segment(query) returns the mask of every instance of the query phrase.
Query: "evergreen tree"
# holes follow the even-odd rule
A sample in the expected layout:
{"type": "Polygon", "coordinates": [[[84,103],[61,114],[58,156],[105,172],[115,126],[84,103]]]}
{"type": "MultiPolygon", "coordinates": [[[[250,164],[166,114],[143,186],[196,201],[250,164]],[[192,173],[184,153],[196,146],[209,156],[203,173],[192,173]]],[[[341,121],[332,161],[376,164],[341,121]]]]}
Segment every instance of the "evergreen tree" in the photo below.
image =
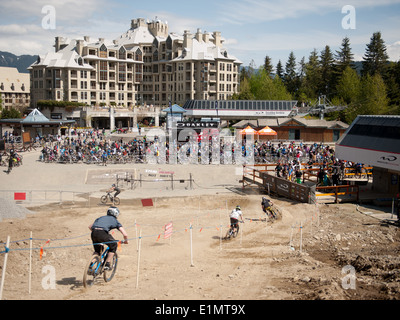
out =
{"type": "Polygon", "coordinates": [[[335,57],[336,63],[336,70],[338,73],[340,78],[341,73],[349,66],[352,67],[353,65],[354,60],[354,55],[351,51],[350,43],[350,39],[346,36],[342,41],[340,51],[336,51],[335,57]]]}
{"type": "Polygon", "coordinates": [[[279,60],[277,65],[276,68],[276,75],[282,80],[284,76],[283,72],[283,68],[282,65],[281,60],[279,60]]]}
{"type": "Polygon", "coordinates": [[[384,77],[384,73],[385,74],[388,61],[388,56],[386,52],[386,46],[380,32],[375,32],[371,38],[370,42],[367,46],[365,55],[363,58],[363,75],[369,74],[374,75],[377,73],[384,77]]]}
{"type": "Polygon", "coordinates": [[[264,69],[269,76],[271,75],[273,71],[273,67],[271,62],[272,62],[270,57],[267,54],[266,58],[265,56],[264,69]]]}
{"type": "Polygon", "coordinates": [[[289,56],[288,60],[286,64],[285,72],[283,80],[286,87],[288,91],[292,94],[293,94],[297,91],[298,87],[298,79],[296,71],[296,59],[294,54],[292,50],[289,56]]]}
{"type": "Polygon", "coordinates": [[[299,96],[301,95],[303,98],[301,99],[306,99],[310,100],[313,99],[317,99],[320,94],[319,89],[321,86],[321,68],[320,63],[317,52],[315,48],[310,54],[308,61],[305,66],[305,76],[302,82],[302,87],[301,85],[299,96]]]}
{"type": "Polygon", "coordinates": [[[325,95],[330,96],[334,89],[334,58],[329,46],[327,45],[323,51],[322,51],[320,56],[321,74],[320,92],[325,95]]]}

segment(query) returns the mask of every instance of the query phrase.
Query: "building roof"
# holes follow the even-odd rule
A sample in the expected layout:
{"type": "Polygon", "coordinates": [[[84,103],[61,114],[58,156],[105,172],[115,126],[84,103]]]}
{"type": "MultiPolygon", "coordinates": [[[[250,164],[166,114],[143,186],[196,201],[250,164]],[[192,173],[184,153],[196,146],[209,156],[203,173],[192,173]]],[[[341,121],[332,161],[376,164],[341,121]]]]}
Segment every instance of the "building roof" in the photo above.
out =
{"type": "Polygon", "coordinates": [[[133,44],[152,44],[154,40],[154,37],[150,32],[147,26],[139,26],[136,28],[132,28],[127,31],[128,32],[123,33],[120,37],[116,39],[118,42],[118,44],[124,44],[122,45],[133,44]]]}
{"type": "Polygon", "coordinates": [[[356,118],[342,137],[336,142],[335,153],[339,159],[367,164],[400,172],[400,116],[377,116],[363,115],[356,118]]]}
{"type": "Polygon", "coordinates": [[[32,64],[28,69],[32,69],[32,67],[37,66],[41,66],[49,68],[53,67],[56,68],[69,68],[80,69],[93,70],[93,67],[85,62],[84,58],[79,55],[76,50],[76,40],[71,40],[68,44],[57,52],[50,52],[43,56],[39,56],[37,61],[32,64]]]}
{"type": "Polygon", "coordinates": [[[357,148],[361,148],[378,151],[392,152],[400,154],[400,116],[358,116],[354,122],[351,125],[346,133],[336,144],[357,148]]]}
{"type": "Polygon", "coordinates": [[[38,109],[34,109],[29,115],[24,118],[12,119],[1,119],[0,121],[0,125],[1,123],[10,124],[33,125],[57,125],[70,124],[75,123],[75,120],[50,120],[43,115],[38,109]]]}
{"type": "Polygon", "coordinates": [[[161,111],[163,112],[176,114],[179,113],[179,114],[186,113],[187,111],[178,105],[176,104],[173,105],[161,111]],[[172,112],[171,110],[172,108],[172,112]]]}
{"type": "Polygon", "coordinates": [[[0,67],[0,93],[6,92],[11,93],[30,93],[30,75],[27,73],[19,73],[17,68],[9,67],[0,67]]]}
{"type": "Polygon", "coordinates": [[[316,120],[312,119],[307,119],[297,116],[295,117],[277,118],[267,119],[247,120],[243,120],[235,124],[233,127],[238,128],[242,128],[250,124],[255,127],[263,127],[267,126],[272,127],[281,127],[286,126],[293,121],[297,124],[308,128],[312,127],[317,128],[325,128],[332,129],[334,128],[347,129],[349,126],[343,122],[339,121],[316,120]]]}
{"type": "Polygon", "coordinates": [[[28,116],[21,121],[21,123],[25,124],[26,123],[44,123],[49,122],[49,118],[48,120],[38,109],[34,109],[28,116]]]}
{"type": "Polygon", "coordinates": [[[197,60],[208,60],[212,61],[216,59],[224,59],[233,61],[236,63],[243,63],[232,55],[228,53],[226,49],[215,45],[214,42],[210,41],[206,42],[202,40],[198,40],[194,36],[189,47],[184,48],[182,55],[172,60],[174,61],[197,60]]]}

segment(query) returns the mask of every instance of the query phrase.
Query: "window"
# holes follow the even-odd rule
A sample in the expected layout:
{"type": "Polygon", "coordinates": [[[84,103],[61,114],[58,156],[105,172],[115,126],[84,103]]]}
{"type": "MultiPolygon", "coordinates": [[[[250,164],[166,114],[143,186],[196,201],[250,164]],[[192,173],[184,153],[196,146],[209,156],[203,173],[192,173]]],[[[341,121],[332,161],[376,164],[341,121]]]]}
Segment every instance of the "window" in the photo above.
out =
{"type": "Polygon", "coordinates": [[[119,50],[118,56],[120,60],[125,60],[126,58],[126,51],[124,47],[122,46],[119,50]]]}
{"type": "Polygon", "coordinates": [[[105,45],[103,44],[100,48],[100,52],[99,57],[102,58],[107,58],[107,49],[105,45]]]}
{"type": "Polygon", "coordinates": [[[119,67],[118,80],[122,82],[125,82],[126,80],[126,64],[124,63],[119,63],[119,67]]]}
{"type": "Polygon", "coordinates": [[[107,62],[105,61],[100,61],[100,81],[107,81],[108,77],[107,62]]]}
{"type": "Polygon", "coordinates": [[[142,61],[143,59],[143,55],[141,50],[139,49],[137,49],[135,53],[135,60],[138,61],[142,61]]]}

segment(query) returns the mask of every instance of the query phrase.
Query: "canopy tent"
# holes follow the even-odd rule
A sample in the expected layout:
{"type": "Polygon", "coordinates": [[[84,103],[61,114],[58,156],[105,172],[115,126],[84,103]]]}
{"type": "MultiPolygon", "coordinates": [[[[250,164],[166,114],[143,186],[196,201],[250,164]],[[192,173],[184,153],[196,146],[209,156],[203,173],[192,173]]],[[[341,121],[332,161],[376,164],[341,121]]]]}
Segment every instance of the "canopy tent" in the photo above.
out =
{"type": "Polygon", "coordinates": [[[187,112],[187,111],[178,105],[176,104],[173,105],[167,108],[162,110],[162,112],[164,112],[168,114],[180,114],[180,115],[187,112]]]}
{"type": "Polygon", "coordinates": [[[257,132],[258,135],[273,136],[277,135],[277,132],[269,127],[267,126],[262,129],[258,131],[257,132]]]}
{"type": "Polygon", "coordinates": [[[240,133],[241,134],[243,135],[248,134],[256,134],[257,132],[256,130],[249,126],[247,126],[247,127],[241,130],[240,133]]]}

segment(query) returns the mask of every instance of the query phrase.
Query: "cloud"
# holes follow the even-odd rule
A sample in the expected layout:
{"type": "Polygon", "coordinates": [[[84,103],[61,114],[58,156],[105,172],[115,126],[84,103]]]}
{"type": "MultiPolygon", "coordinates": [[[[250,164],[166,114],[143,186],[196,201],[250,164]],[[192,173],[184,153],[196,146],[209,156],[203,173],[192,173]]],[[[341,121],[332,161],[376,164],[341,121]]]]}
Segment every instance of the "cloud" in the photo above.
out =
{"type": "Polygon", "coordinates": [[[27,33],[28,31],[26,27],[16,24],[12,24],[8,25],[0,25],[0,35],[22,35],[27,33]]]}
{"type": "Polygon", "coordinates": [[[352,0],[349,4],[348,0],[335,1],[295,0],[282,0],[278,2],[270,0],[263,1],[257,0],[232,0],[227,7],[225,3],[220,5],[220,14],[224,23],[241,24],[246,24],[275,21],[284,19],[297,18],[309,14],[316,14],[323,15],[329,12],[336,11],[340,13],[343,6],[351,4],[355,9],[370,7],[377,7],[400,3],[400,0],[383,0],[378,2],[374,0],[352,0]]]}
{"type": "Polygon", "coordinates": [[[387,45],[387,53],[389,57],[389,60],[394,61],[399,61],[400,59],[400,41],[397,41],[392,44],[387,45]]]}

